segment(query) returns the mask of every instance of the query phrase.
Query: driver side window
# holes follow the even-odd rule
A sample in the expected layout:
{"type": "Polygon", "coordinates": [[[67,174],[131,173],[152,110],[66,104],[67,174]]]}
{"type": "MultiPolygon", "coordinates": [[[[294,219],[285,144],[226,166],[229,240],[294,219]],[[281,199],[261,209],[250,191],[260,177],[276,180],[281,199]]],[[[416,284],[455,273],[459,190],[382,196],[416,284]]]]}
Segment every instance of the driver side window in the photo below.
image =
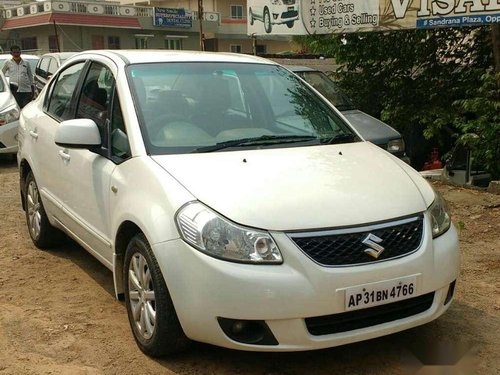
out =
{"type": "Polygon", "coordinates": [[[108,115],[108,99],[114,84],[114,79],[112,74],[107,67],[104,66],[97,63],[92,63],[82,87],[81,94],[79,99],[76,118],[86,118],[94,120],[98,126],[101,132],[101,137],[105,140],[105,135],[103,131],[108,115]]]}
{"type": "Polygon", "coordinates": [[[112,112],[110,124],[111,143],[111,156],[113,161],[118,162],[123,161],[131,156],[130,152],[130,148],[127,134],[119,101],[118,95],[115,88],[112,108],[112,112]]]}

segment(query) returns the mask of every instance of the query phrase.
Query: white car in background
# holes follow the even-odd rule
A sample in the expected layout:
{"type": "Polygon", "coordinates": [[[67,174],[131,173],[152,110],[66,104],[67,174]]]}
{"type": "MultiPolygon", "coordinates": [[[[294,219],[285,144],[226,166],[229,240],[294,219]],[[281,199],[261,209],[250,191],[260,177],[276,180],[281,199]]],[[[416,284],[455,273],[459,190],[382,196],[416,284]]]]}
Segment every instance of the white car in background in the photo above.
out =
{"type": "Polygon", "coordinates": [[[10,90],[9,86],[5,77],[0,70],[0,154],[16,154],[18,147],[17,136],[20,110],[16,101],[10,90]]]}
{"type": "Polygon", "coordinates": [[[457,234],[441,197],[418,173],[401,160],[359,137],[339,111],[296,75],[270,61],[251,56],[180,51],[87,51],[70,58],[36,99],[24,108],[20,117],[18,158],[22,201],[29,234],[39,249],[59,244],[61,230],[74,239],[113,272],[116,297],[123,295],[133,336],[142,352],[157,357],[184,349],[190,340],[249,351],[293,351],[325,348],[365,340],[422,325],[436,319],[448,309],[453,298],[460,260],[457,234]]]}
{"type": "Polygon", "coordinates": [[[299,19],[299,4],[298,0],[270,0],[269,2],[263,1],[256,2],[248,9],[248,16],[250,21],[250,25],[253,25],[255,20],[263,21],[266,33],[272,33],[272,25],[277,24],[286,24],[288,28],[293,28],[295,21],[299,19]]]}

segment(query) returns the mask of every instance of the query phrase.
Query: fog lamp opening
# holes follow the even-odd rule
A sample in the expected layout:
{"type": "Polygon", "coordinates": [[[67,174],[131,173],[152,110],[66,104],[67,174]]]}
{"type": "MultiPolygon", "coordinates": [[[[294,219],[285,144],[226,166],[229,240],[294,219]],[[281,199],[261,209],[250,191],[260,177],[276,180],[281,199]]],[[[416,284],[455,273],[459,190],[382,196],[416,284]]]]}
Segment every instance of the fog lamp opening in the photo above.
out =
{"type": "Polygon", "coordinates": [[[447,295],[445,300],[444,305],[446,305],[452,300],[454,293],[456,281],[455,279],[450,285],[448,289],[447,295]]]}
{"type": "Polygon", "coordinates": [[[223,318],[219,317],[218,321],[224,333],[231,339],[237,342],[254,345],[278,345],[278,342],[265,322],[261,320],[240,320],[223,318]]]}

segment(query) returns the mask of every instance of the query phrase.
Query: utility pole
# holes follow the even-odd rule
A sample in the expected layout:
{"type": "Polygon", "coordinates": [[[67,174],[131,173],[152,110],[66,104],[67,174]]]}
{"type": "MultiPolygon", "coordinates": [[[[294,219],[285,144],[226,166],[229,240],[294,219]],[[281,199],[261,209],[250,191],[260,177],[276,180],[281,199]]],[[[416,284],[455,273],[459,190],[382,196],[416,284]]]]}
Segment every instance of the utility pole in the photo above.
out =
{"type": "Polygon", "coordinates": [[[205,51],[204,39],[203,26],[203,17],[204,19],[203,10],[203,0],[198,0],[198,11],[199,29],[199,33],[200,51],[205,51]]]}
{"type": "Polygon", "coordinates": [[[257,38],[255,34],[256,33],[252,33],[252,47],[253,55],[257,56],[256,46],[256,42],[257,38]]]}
{"type": "Polygon", "coordinates": [[[60,47],[58,33],[55,20],[54,19],[53,23],[55,35],[55,37],[57,49],[58,52],[61,52],[60,47]]]}

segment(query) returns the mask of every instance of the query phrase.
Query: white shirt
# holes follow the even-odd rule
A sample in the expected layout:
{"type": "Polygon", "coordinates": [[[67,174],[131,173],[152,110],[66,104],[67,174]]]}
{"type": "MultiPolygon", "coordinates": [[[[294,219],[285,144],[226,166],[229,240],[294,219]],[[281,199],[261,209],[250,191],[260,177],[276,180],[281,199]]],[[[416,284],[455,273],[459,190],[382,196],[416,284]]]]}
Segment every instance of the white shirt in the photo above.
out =
{"type": "Polygon", "coordinates": [[[31,92],[32,88],[33,81],[33,77],[29,63],[21,58],[19,64],[12,59],[6,61],[2,69],[3,73],[10,78],[10,84],[17,84],[18,88],[18,92],[31,92]]]}

